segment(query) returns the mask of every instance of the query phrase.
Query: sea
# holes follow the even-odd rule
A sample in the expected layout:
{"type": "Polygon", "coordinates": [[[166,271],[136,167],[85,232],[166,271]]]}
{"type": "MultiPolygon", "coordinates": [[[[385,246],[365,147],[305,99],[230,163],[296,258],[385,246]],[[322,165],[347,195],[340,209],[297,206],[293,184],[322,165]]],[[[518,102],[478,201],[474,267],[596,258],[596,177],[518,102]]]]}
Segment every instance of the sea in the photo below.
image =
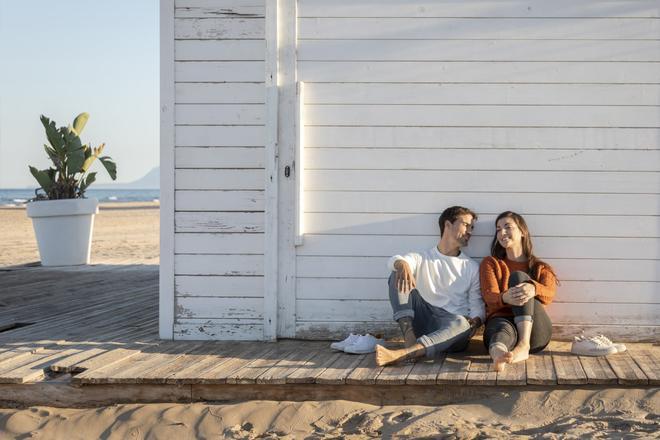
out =
{"type": "MultiPolygon", "coordinates": [[[[160,193],[159,189],[88,189],[85,193],[86,198],[96,198],[101,202],[132,202],[159,201],[160,193]]],[[[22,206],[29,200],[35,197],[34,189],[0,189],[0,206],[22,206]]]]}

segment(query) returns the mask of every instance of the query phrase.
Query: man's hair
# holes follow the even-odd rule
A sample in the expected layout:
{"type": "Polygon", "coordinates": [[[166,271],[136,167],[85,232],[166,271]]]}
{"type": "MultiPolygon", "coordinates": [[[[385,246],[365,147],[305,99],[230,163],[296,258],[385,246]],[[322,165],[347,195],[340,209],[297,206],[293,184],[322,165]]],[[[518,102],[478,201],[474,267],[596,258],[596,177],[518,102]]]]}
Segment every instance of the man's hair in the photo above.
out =
{"type": "Polygon", "coordinates": [[[477,220],[477,215],[471,210],[467,208],[460,206],[453,206],[444,210],[440,216],[438,221],[440,230],[441,237],[444,232],[445,222],[448,221],[452,224],[460,215],[471,215],[473,218],[473,220],[477,220]]]}

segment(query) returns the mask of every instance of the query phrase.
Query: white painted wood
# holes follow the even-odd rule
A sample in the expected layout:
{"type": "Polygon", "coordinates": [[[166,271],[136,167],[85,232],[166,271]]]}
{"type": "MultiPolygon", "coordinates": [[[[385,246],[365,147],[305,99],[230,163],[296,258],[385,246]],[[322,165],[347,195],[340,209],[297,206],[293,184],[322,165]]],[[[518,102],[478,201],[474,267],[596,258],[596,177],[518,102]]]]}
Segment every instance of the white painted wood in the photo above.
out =
{"type": "Polygon", "coordinates": [[[237,148],[225,147],[188,147],[184,148],[178,147],[175,152],[176,156],[176,169],[191,168],[264,168],[264,149],[260,147],[237,148]]]}
{"type": "Polygon", "coordinates": [[[177,319],[258,319],[263,317],[263,298],[235,298],[213,297],[178,297],[176,301],[177,303],[177,319]]]}
{"type": "MultiPolygon", "coordinates": [[[[535,237],[534,242],[535,251],[540,258],[600,258],[604,256],[623,259],[638,259],[660,260],[660,238],[616,238],[594,237],[535,237]]],[[[306,245],[298,249],[298,255],[321,256],[389,256],[412,250],[421,250],[433,247],[438,241],[428,236],[409,235],[405,236],[355,235],[326,235],[306,234],[306,245]]],[[[471,239],[469,245],[465,250],[468,255],[489,256],[492,237],[475,236],[471,239]]]]}
{"type": "MultiPolygon", "coordinates": [[[[314,83],[306,89],[305,104],[443,104],[466,105],[527,105],[531,106],[544,105],[651,105],[656,106],[660,105],[660,85],[652,84],[488,84],[431,83],[413,84],[400,83],[396,84],[365,83],[314,83]]],[[[657,52],[660,58],[660,46],[657,52]]]]}
{"type": "Polygon", "coordinates": [[[180,169],[176,170],[176,185],[177,189],[210,189],[214,190],[221,189],[264,190],[263,170],[258,168],[256,169],[180,169]]]}
{"type": "MultiPolygon", "coordinates": [[[[306,82],[405,82],[409,83],[432,82],[447,82],[466,83],[471,82],[494,83],[510,83],[513,77],[518,83],[601,83],[614,84],[637,83],[660,83],[660,72],[656,63],[637,63],[615,62],[607,63],[607,69],[600,63],[578,62],[431,62],[382,62],[376,63],[368,62],[300,61],[299,66],[299,79],[306,82]]],[[[212,72],[213,65],[207,68],[210,77],[225,74],[212,72]]]]}
{"type": "MultiPolygon", "coordinates": [[[[177,212],[175,215],[177,233],[189,232],[193,233],[212,232],[241,233],[260,233],[264,232],[264,217],[263,212],[177,212]]],[[[236,250],[240,253],[240,248],[236,250]]]]}
{"type": "MultiPolygon", "coordinates": [[[[657,316],[660,311],[660,304],[647,304],[642,307],[634,304],[586,303],[552,303],[546,310],[554,324],[622,324],[655,325],[657,316]]],[[[371,300],[298,300],[296,304],[299,321],[320,321],[324,322],[341,321],[387,321],[392,319],[392,309],[388,300],[380,300],[372,301],[371,300]]]]}
{"type": "Polygon", "coordinates": [[[242,254],[250,254],[263,255],[264,249],[264,237],[262,233],[177,233],[175,236],[175,250],[176,254],[235,254],[239,249],[242,254]]]}
{"type": "Polygon", "coordinates": [[[658,128],[660,124],[660,107],[618,107],[615,112],[608,106],[516,106],[482,106],[472,105],[468,106],[422,105],[310,105],[306,106],[305,118],[309,125],[324,126],[406,126],[421,127],[444,126],[467,126],[496,127],[500,126],[533,127],[607,127],[611,126],[626,127],[658,128]]]}
{"type": "Polygon", "coordinates": [[[482,213],[496,215],[505,210],[511,210],[525,214],[576,215],[634,215],[657,216],[660,211],[660,197],[656,194],[595,194],[573,193],[548,193],[538,194],[515,191],[479,193],[459,191],[451,192],[438,191],[430,192],[400,192],[394,193],[382,191],[365,192],[353,191],[325,191],[306,191],[306,212],[311,213],[330,213],[334,212],[351,213],[433,214],[438,216],[445,207],[457,205],[467,206],[482,213]]]}
{"type": "Polygon", "coordinates": [[[263,267],[263,257],[259,255],[177,255],[175,258],[176,275],[212,275],[235,276],[263,276],[264,272],[263,267]]]}
{"type": "Polygon", "coordinates": [[[250,126],[178,126],[175,128],[176,136],[176,147],[201,146],[215,146],[244,147],[263,146],[265,141],[264,127],[250,126]]]}
{"type": "Polygon", "coordinates": [[[651,40],[540,40],[536,39],[524,40],[520,39],[514,40],[416,40],[413,45],[410,40],[380,40],[374,35],[374,39],[360,40],[343,39],[313,40],[300,40],[299,45],[299,60],[304,61],[323,60],[344,61],[505,61],[660,61],[660,42],[651,40]]]}
{"type": "Polygon", "coordinates": [[[298,123],[298,127],[296,141],[296,154],[295,158],[296,170],[295,215],[295,238],[294,242],[297,247],[304,243],[305,223],[305,217],[304,196],[303,196],[305,185],[304,183],[305,169],[309,164],[315,164],[315,158],[308,159],[305,149],[305,141],[304,137],[306,120],[305,101],[305,82],[297,82],[297,88],[298,96],[296,108],[296,115],[295,119],[298,123]]]}
{"type": "Polygon", "coordinates": [[[262,40],[176,40],[175,45],[176,61],[264,61],[265,42],[262,40]]]}
{"type": "Polygon", "coordinates": [[[615,127],[599,128],[497,127],[379,127],[308,127],[304,130],[308,148],[333,147],[368,147],[471,148],[535,148],[596,149],[660,149],[657,139],[660,135],[660,129],[628,129],[615,127]]]}
{"type": "Polygon", "coordinates": [[[159,337],[163,339],[173,339],[174,307],[174,274],[175,270],[174,251],[175,224],[174,219],[175,199],[174,174],[175,162],[174,158],[175,144],[174,126],[175,122],[174,111],[174,84],[175,80],[174,67],[174,0],[165,0],[160,3],[160,103],[159,108],[160,114],[160,236],[159,293],[159,337]]]}
{"type": "MultiPolygon", "coordinates": [[[[613,39],[617,40],[638,39],[650,39],[660,34],[660,23],[653,19],[601,18],[597,19],[553,18],[434,18],[430,17],[400,18],[298,18],[298,29],[300,39],[457,39],[559,39],[613,39]]],[[[212,24],[204,24],[203,35],[217,33],[212,24]]]]}
{"type": "Polygon", "coordinates": [[[264,121],[264,110],[263,105],[259,104],[177,104],[175,108],[177,124],[182,125],[263,125],[264,121]]]}
{"type": "MultiPolygon", "coordinates": [[[[660,282],[660,272],[657,271],[658,260],[622,259],[615,255],[613,259],[547,259],[547,262],[553,266],[562,281],[592,281],[605,282],[609,281],[632,282],[660,282]]],[[[298,274],[299,278],[371,278],[386,279],[389,275],[387,267],[388,257],[329,257],[301,256],[297,258],[298,274]]],[[[475,257],[480,255],[470,254],[475,257]]]]}
{"type": "Polygon", "coordinates": [[[177,2],[175,13],[176,18],[235,18],[239,17],[246,18],[263,18],[265,14],[264,1],[221,0],[202,0],[198,1],[193,1],[185,2],[190,4],[178,4],[183,2],[177,2]]]}
{"type": "Polygon", "coordinates": [[[657,317],[660,313],[660,304],[619,304],[598,302],[596,303],[554,303],[548,307],[548,313],[554,324],[596,324],[621,325],[658,325],[657,317]]]}
{"type": "Polygon", "coordinates": [[[263,276],[194,276],[178,275],[175,279],[176,297],[182,297],[187,296],[198,297],[202,296],[207,297],[215,296],[224,297],[253,298],[263,298],[263,276]]]}
{"type": "Polygon", "coordinates": [[[660,172],[592,172],[582,171],[578,172],[540,171],[478,171],[466,170],[462,171],[450,170],[435,171],[413,170],[307,170],[306,179],[308,190],[399,191],[468,191],[489,192],[494,190],[493,182],[498,182],[496,191],[515,192],[524,189],[525,192],[586,193],[643,193],[656,194],[660,193],[660,172]]]}
{"type": "Polygon", "coordinates": [[[245,320],[209,320],[187,319],[178,321],[174,326],[175,335],[177,340],[235,340],[254,341],[261,340],[263,335],[263,326],[262,322],[245,322],[245,320]]]}
{"type": "Polygon", "coordinates": [[[494,7],[493,1],[435,0],[363,0],[359,1],[351,0],[300,0],[299,17],[472,17],[481,17],[485,18],[500,17],[610,17],[650,18],[660,17],[660,7],[656,2],[644,0],[610,0],[606,2],[598,0],[584,0],[577,2],[570,0],[556,0],[549,2],[542,0],[513,0],[496,2],[494,7]]]}
{"type": "Polygon", "coordinates": [[[286,166],[290,167],[289,177],[280,177],[278,184],[278,238],[277,242],[278,262],[278,317],[277,334],[281,337],[295,338],[295,287],[296,265],[295,259],[296,187],[301,176],[300,163],[296,158],[296,146],[298,142],[299,119],[296,114],[296,104],[298,100],[296,87],[297,81],[297,27],[296,23],[297,7],[297,0],[279,0],[278,5],[278,68],[279,98],[278,105],[279,153],[280,173],[283,173],[286,166]]]}
{"type": "Polygon", "coordinates": [[[251,18],[175,18],[175,39],[182,39],[264,39],[264,20],[251,18]]]}
{"type": "Polygon", "coordinates": [[[264,83],[256,82],[254,83],[182,83],[176,84],[176,103],[191,103],[195,104],[210,103],[234,103],[263,104],[265,100],[264,83]]]}
{"type": "Polygon", "coordinates": [[[279,28],[278,15],[278,1],[266,1],[265,35],[266,47],[264,69],[261,74],[265,77],[266,96],[265,103],[266,126],[265,155],[265,171],[262,175],[262,182],[265,182],[265,217],[264,234],[265,242],[263,259],[264,271],[263,327],[263,340],[273,340],[277,338],[278,302],[278,253],[277,249],[278,237],[278,211],[279,207],[278,190],[279,177],[278,116],[278,81],[278,32],[279,28]]]}
{"type": "Polygon", "coordinates": [[[212,9],[217,13],[225,13],[225,11],[236,13],[241,13],[242,8],[252,7],[254,8],[261,7],[261,11],[264,12],[264,4],[263,0],[176,0],[176,9],[184,8],[205,8],[212,9]]]}
{"type": "Polygon", "coordinates": [[[210,190],[206,191],[188,190],[179,190],[176,194],[176,211],[216,211],[221,210],[226,212],[235,211],[264,211],[264,198],[263,191],[221,191],[210,190]]]}
{"type": "MultiPolygon", "coordinates": [[[[555,301],[564,303],[585,302],[626,303],[647,304],[659,304],[657,294],[660,284],[656,282],[630,282],[576,281],[562,281],[557,290],[555,301]]],[[[298,299],[313,300],[319,299],[326,300],[353,300],[357,298],[365,300],[386,300],[388,296],[387,273],[379,278],[298,278],[297,283],[298,299]]]]}
{"type": "Polygon", "coordinates": [[[264,62],[260,61],[210,61],[206,62],[190,61],[176,61],[175,68],[177,82],[259,82],[263,81],[263,76],[264,62]]]}
{"type": "Polygon", "coordinates": [[[509,149],[427,149],[403,148],[399,149],[353,148],[325,148],[321,149],[308,149],[306,153],[305,170],[328,169],[351,169],[355,170],[374,169],[434,170],[441,169],[465,169],[467,164],[471,170],[491,170],[586,171],[660,171],[660,150],[587,150],[537,149],[531,150],[509,149]]]}
{"type": "MultiPolygon", "coordinates": [[[[646,237],[660,238],[660,216],[625,216],[553,215],[530,215],[524,212],[520,212],[525,218],[533,237],[646,237]]],[[[340,235],[406,235],[411,234],[438,237],[439,233],[438,218],[440,214],[395,214],[373,213],[307,213],[305,216],[309,234],[340,235]]],[[[493,237],[495,232],[495,220],[498,214],[484,214],[477,212],[479,217],[473,232],[473,236],[493,237]]]]}

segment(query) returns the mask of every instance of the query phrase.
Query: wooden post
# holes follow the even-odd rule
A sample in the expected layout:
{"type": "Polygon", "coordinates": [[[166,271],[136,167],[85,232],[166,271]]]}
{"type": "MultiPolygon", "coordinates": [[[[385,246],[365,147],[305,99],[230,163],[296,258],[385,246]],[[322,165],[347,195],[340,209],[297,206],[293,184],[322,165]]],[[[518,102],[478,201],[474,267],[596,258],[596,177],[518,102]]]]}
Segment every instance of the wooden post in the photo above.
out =
{"type": "Polygon", "coordinates": [[[264,340],[275,340],[277,336],[278,270],[278,192],[279,170],[278,145],[278,45],[278,0],[266,1],[265,34],[266,45],[265,64],[265,77],[266,97],[265,101],[266,129],[265,156],[265,232],[264,263],[264,340]]]}
{"type": "Polygon", "coordinates": [[[174,104],[175,100],[174,27],[174,0],[161,0],[160,5],[160,255],[159,278],[159,336],[163,339],[173,339],[174,307],[174,251],[175,227],[174,223],[175,209],[175,160],[175,137],[174,104]]]}
{"type": "Polygon", "coordinates": [[[282,169],[289,167],[289,177],[283,177],[279,183],[279,267],[278,302],[278,335],[282,337],[295,337],[296,311],[296,247],[295,249],[297,215],[296,206],[297,183],[300,178],[300,165],[296,157],[298,97],[296,87],[297,83],[297,59],[296,54],[297,34],[296,27],[297,19],[296,0],[279,0],[279,29],[278,33],[279,75],[279,157],[282,169]]]}

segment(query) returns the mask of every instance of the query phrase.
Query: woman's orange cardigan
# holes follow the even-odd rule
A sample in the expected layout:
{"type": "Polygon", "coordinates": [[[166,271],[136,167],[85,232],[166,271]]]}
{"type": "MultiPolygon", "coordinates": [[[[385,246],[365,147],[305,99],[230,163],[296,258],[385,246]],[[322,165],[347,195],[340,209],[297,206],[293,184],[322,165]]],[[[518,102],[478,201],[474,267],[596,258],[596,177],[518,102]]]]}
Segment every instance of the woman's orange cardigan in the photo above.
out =
{"type": "MultiPolygon", "coordinates": [[[[509,277],[511,272],[516,271],[528,272],[528,262],[515,262],[507,259],[501,260],[490,256],[483,259],[480,266],[480,280],[482,296],[486,305],[486,315],[487,319],[496,316],[501,316],[508,317],[513,316],[511,305],[502,302],[502,293],[508,290],[509,277]]],[[[542,303],[546,305],[550,304],[555,296],[557,283],[554,275],[545,265],[539,264],[536,269],[535,272],[531,278],[536,290],[536,297],[542,303]]]]}

